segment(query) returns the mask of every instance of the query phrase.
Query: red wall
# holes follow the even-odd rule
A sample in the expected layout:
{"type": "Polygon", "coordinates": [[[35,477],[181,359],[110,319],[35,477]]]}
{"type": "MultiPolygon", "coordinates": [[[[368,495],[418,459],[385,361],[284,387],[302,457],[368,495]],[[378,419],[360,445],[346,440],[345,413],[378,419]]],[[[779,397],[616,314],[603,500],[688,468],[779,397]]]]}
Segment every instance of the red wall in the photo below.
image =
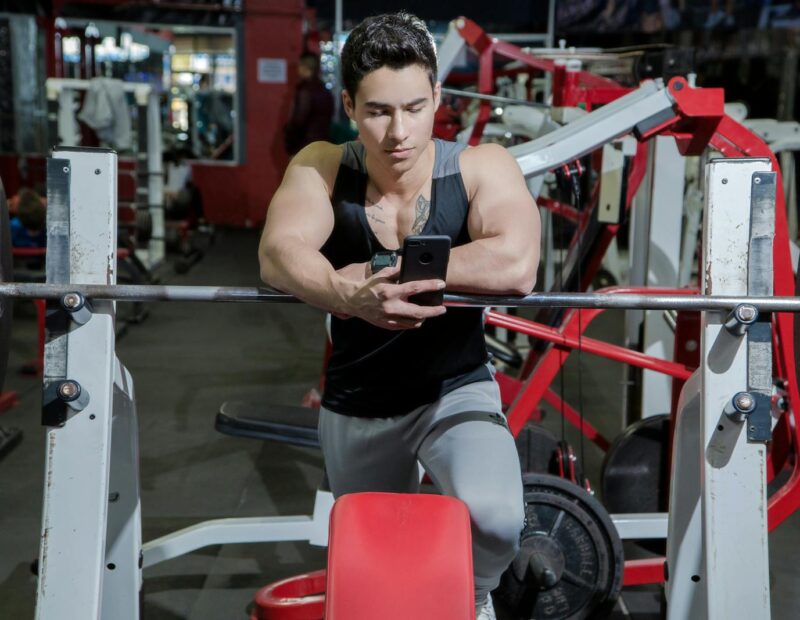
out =
{"type": "Polygon", "coordinates": [[[282,145],[282,128],[288,117],[292,100],[297,62],[302,51],[302,25],[304,6],[303,0],[248,0],[245,5],[244,30],[244,58],[239,58],[239,68],[245,74],[245,87],[242,126],[245,136],[245,150],[240,153],[241,165],[193,164],[193,179],[202,192],[206,216],[212,223],[236,226],[258,226],[263,222],[269,200],[279,184],[288,160],[282,145]],[[259,83],[257,79],[257,62],[259,58],[282,58],[288,60],[288,84],[259,83]]]}

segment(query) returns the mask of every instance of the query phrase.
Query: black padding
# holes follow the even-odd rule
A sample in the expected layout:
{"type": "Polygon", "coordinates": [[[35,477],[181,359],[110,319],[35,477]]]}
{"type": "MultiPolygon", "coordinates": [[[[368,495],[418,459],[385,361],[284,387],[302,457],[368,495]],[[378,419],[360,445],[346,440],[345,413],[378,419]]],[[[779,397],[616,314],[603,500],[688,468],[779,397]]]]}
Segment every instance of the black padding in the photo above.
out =
{"type": "MultiPolygon", "coordinates": [[[[0,181],[0,282],[8,282],[13,281],[12,268],[12,252],[9,216],[5,192],[0,181]]],[[[0,297],[0,392],[2,392],[6,374],[10,342],[10,335],[12,319],[12,299],[0,297]]]]}
{"type": "Polygon", "coordinates": [[[257,404],[238,401],[224,402],[215,420],[215,430],[230,435],[283,443],[298,446],[320,448],[317,426],[319,414],[317,410],[299,406],[268,404],[257,404]]]}

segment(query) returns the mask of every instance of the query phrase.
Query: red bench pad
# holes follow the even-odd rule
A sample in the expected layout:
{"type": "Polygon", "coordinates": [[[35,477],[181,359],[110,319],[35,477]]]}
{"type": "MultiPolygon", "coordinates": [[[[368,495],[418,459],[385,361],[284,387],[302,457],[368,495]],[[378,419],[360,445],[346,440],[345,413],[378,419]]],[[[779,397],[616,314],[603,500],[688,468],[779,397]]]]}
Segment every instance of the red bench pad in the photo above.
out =
{"type": "Polygon", "coordinates": [[[475,617],[470,522],[467,506],[456,498],[419,494],[359,493],[341,496],[336,502],[331,512],[325,620],[471,620],[475,617]]]}

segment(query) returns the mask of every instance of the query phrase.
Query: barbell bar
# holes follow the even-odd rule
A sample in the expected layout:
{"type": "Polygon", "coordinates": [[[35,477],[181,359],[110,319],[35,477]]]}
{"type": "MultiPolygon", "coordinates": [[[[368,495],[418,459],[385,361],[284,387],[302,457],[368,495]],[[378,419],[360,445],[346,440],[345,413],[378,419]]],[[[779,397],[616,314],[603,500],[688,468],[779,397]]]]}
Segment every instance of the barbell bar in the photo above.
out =
{"type": "MultiPolygon", "coordinates": [[[[450,293],[444,295],[444,305],[456,307],[483,307],[494,306],[517,307],[552,307],[598,309],[712,311],[730,311],[743,304],[751,305],[759,312],[800,312],[800,297],[705,296],[692,294],[579,293],[546,292],[523,296],[473,295],[450,293]]],[[[25,283],[0,283],[0,297],[26,299],[60,300],[70,293],[78,293],[87,299],[138,302],[180,301],[187,302],[250,302],[273,303],[302,303],[296,297],[265,287],[242,287],[163,285],[120,285],[25,283]]]]}

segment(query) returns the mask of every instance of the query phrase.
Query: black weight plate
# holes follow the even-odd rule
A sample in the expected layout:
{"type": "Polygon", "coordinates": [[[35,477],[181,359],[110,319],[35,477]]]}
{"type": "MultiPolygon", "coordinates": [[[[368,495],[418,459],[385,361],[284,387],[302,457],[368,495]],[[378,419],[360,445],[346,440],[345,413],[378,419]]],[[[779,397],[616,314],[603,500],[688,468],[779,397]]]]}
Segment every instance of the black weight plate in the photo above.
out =
{"type": "Polygon", "coordinates": [[[534,472],[543,473],[548,472],[552,455],[558,446],[558,440],[554,434],[539,424],[531,422],[524,427],[516,438],[516,444],[523,472],[534,472]]]}
{"type": "Polygon", "coordinates": [[[667,486],[669,478],[668,461],[670,418],[668,414],[646,417],[630,425],[613,443],[607,453],[602,467],[601,486],[604,505],[610,513],[643,513],[666,512],[668,508],[667,486]]]}
{"type": "Polygon", "coordinates": [[[527,620],[573,620],[604,617],[612,611],[621,589],[624,564],[622,545],[613,523],[600,503],[582,488],[561,478],[545,474],[526,474],[523,478],[526,507],[526,524],[522,536],[520,553],[503,576],[496,594],[499,600],[515,614],[515,618],[527,620]],[[533,552],[555,574],[555,584],[538,585],[529,567],[530,557],[533,552]]]}
{"type": "Polygon", "coordinates": [[[148,243],[152,237],[153,224],[151,214],[149,210],[145,208],[137,208],[135,217],[136,225],[136,239],[138,243],[143,245],[148,243]]]}
{"type": "MultiPolygon", "coordinates": [[[[9,216],[5,192],[0,182],[0,282],[13,281],[12,272],[12,253],[9,216]]],[[[12,317],[12,299],[0,297],[0,392],[2,392],[7,369],[10,341],[10,336],[12,317]]]]}

